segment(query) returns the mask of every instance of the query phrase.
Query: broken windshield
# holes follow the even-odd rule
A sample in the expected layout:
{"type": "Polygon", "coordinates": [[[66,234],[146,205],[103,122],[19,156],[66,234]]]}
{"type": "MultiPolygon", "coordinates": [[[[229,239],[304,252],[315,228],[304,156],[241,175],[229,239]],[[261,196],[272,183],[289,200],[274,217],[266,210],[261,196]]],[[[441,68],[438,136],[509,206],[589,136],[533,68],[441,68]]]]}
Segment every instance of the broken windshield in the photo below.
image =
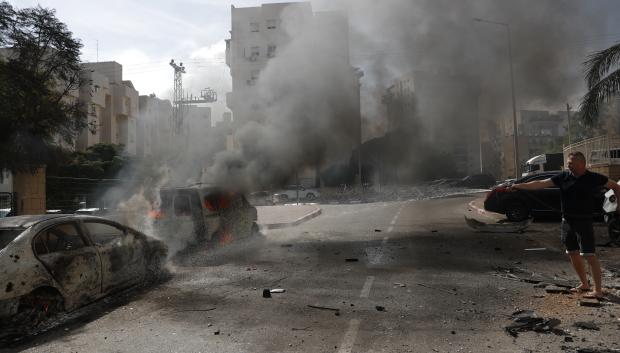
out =
{"type": "Polygon", "coordinates": [[[6,228],[4,229],[0,229],[0,250],[3,249],[22,233],[24,230],[24,228],[6,228]]]}

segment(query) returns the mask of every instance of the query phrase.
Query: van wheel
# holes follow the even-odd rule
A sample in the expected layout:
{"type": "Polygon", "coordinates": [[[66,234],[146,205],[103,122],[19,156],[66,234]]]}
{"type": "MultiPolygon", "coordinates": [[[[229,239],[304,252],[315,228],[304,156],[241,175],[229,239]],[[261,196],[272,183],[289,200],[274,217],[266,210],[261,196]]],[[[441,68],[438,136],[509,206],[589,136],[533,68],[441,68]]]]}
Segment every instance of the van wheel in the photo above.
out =
{"type": "Polygon", "coordinates": [[[529,210],[523,203],[519,202],[514,202],[509,204],[506,208],[505,214],[509,221],[514,222],[521,222],[527,220],[529,216],[529,210]]]}
{"type": "Polygon", "coordinates": [[[620,218],[616,217],[609,222],[608,227],[608,232],[610,240],[613,243],[620,244],[620,218]]]}
{"type": "Polygon", "coordinates": [[[250,234],[252,237],[257,236],[258,236],[262,235],[260,231],[260,229],[258,225],[254,222],[255,223],[252,223],[250,234]]]}

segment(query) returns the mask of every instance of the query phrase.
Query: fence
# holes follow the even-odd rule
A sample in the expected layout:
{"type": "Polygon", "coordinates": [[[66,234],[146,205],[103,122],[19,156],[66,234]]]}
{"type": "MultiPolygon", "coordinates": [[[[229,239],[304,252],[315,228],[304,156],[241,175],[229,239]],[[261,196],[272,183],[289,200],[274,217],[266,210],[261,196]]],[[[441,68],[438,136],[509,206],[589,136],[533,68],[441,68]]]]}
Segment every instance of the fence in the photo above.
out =
{"type": "Polygon", "coordinates": [[[114,188],[123,185],[123,181],[116,179],[95,179],[47,176],[46,181],[46,206],[47,210],[59,210],[63,212],[73,212],[78,209],[88,207],[107,208],[106,195],[114,188]]]}
{"type": "Polygon", "coordinates": [[[588,167],[606,165],[620,165],[620,136],[610,135],[604,135],[598,137],[587,139],[564,147],[563,152],[566,161],[569,153],[578,151],[584,154],[586,158],[588,167]]]}

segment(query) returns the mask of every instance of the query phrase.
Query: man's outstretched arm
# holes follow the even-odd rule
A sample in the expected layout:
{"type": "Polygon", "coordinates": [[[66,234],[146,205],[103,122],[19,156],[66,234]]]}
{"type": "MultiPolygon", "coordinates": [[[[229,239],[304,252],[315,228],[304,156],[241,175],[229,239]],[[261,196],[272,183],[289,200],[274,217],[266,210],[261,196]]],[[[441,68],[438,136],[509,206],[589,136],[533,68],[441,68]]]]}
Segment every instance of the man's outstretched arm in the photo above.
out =
{"type": "Polygon", "coordinates": [[[555,186],[554,182],[549,178],[550,179],[532,181],[527,183],[514,184],[510,187],[511,191],[518,190],[536,190],[553,187],[555,186]]]}

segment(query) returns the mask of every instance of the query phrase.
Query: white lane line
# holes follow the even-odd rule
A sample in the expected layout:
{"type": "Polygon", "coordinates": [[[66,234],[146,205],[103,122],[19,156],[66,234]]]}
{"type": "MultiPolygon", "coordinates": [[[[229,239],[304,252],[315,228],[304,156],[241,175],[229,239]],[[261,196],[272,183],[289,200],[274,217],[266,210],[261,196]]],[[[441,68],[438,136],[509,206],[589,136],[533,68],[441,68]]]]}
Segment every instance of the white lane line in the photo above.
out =
{"type": "Polygon", "coordinates": [[[375,277],[373,276],[367,276],[366,280],[364,284],[360,294],[360,298],[368,298],[369,296],[372,285],[375,279],[375,277]]]}
{"type": "Polygon", "coordinates": [[[388,231],[387,229],[388,233],[392,232],[394,228],[392,224],[388,229],[388,231]]]}
{"type": "Polygon", "coordinates": [[[350,319],[349,326],[338,351],[338,353],[348,353],[352,352],[353,346],[354,346],[359,329],[360,323],[360,319],[350,319]]]}

